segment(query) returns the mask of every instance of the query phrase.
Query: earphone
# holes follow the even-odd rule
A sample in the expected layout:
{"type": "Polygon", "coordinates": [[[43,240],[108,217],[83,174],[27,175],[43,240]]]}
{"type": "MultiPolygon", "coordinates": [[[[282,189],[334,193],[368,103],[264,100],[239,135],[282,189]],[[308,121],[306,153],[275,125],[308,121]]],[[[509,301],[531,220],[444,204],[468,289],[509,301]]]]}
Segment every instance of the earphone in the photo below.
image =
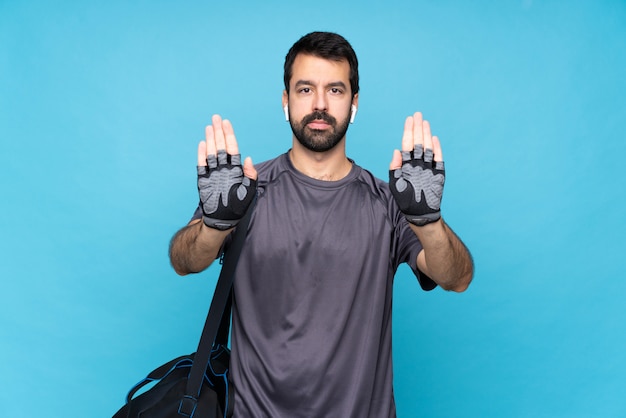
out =
{"type": "Polygon", "coordinates": [[[289,121],[289,118],[288,105],[285,105],[283,109],[284,110],[285,118],[286,121],[289,121]]]}
{"type": "Polygon", "coordinates": [[[352,104],[351,109],[350,123],[354,123],[355,117],[357,112],[357,108],[354,104],[353,106],[352,104]]]}

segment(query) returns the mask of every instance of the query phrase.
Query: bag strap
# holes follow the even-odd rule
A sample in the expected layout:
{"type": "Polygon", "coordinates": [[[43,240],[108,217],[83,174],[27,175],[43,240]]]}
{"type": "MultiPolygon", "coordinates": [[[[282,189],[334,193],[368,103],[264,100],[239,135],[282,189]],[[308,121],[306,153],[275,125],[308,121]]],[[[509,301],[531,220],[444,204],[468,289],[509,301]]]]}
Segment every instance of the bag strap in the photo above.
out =
{"type": "Polygon", "coordinates": [[[224,261],[207,317],[189,375],[186,387],[185,396],[181,402],[181,408],[187,410],[194,407],[200,393],[205,373],[209,364],[211,353],[219,331],[223,340],[218,342],[226,345],[230,320],[230,302],[232,285],[237,262],[246,237],[249,222],[256,200],[256,196],[243,219],[238,223],[231,245],[224,257],[224,261]]]}
{"type": "Polygon", "coordinates": [[[219,327],[218,332],[215,338],[214,347],[219,345],[227,347],[228,343],[230,329],[232,301],[233,295],[232,286],[231,284],[231,289],[227,298],[227,302],[223,312],[219,327]]]}

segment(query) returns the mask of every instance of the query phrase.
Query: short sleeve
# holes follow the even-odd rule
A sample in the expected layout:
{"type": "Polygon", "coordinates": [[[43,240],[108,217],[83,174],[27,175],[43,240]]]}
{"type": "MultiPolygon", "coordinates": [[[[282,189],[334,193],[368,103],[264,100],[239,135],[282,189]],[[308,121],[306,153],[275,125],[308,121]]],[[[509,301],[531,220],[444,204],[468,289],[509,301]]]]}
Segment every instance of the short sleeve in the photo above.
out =
{"type": "Polygon", "coordinates": [[[417,257],[419,253],[423,248],[421,243],[416,235],[411,229],[405,217],[399,211],[396,214],[395,225],[397,241],[398,263],[406,262],[411,268],[423,290],[428,291],[433,290],[437,285],[433,280],[418,269],[417,264],[417,257]]]}

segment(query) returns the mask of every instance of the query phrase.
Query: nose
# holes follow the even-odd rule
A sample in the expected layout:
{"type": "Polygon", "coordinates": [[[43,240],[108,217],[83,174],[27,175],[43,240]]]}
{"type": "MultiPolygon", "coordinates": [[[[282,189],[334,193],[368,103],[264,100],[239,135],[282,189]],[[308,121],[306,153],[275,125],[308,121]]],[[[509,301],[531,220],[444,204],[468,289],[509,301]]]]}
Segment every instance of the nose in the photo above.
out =
{"type": "Polygon", "coordinates": [[[324,91],[319,91],[315,94],[313,106],[314,107],[313,111],[327,111],[328,101],[327,103],[327,98],[324,91]]]}

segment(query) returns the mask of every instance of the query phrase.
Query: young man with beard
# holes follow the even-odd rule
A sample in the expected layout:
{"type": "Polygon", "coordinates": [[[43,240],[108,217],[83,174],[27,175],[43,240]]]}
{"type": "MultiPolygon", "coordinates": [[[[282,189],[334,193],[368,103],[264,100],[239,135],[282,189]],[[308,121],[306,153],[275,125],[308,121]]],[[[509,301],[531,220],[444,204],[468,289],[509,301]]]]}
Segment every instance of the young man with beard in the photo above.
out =
{"type": "Polygon", "coordinates": [[[358,61],[350,44],[336,33],[316,32],[306,35],[293,45],[285,60],[283,107],[293,131],[292,148],[281,156],[254,166],[248,157],[242,165],[232,124],[216,115],[206,130],[206,139],[198,146],[198,186],[201,201],[191,222],[173,237],[170,248],[171,263],[180,275],[205,270],[223,251],[227,251],[231,234],[254,196],[257,198],[234,280],[231,356],[231,378],[235,396],[234,414],[240,417],[394,417],[391,335],[392,287],[395,271],[401,263],[409,263],[424,290],[429,290],[438,285],[447,290],[464,291],[472,280],[473,266],[468,250],[439,216],[445,174],[439,140],[431,134],[429,123],[418,112],[406,119],[401,150],[394,151],[390,167],[390,185],[378,179],[346,157],[346,131],[358,108],[358,61]]]}

